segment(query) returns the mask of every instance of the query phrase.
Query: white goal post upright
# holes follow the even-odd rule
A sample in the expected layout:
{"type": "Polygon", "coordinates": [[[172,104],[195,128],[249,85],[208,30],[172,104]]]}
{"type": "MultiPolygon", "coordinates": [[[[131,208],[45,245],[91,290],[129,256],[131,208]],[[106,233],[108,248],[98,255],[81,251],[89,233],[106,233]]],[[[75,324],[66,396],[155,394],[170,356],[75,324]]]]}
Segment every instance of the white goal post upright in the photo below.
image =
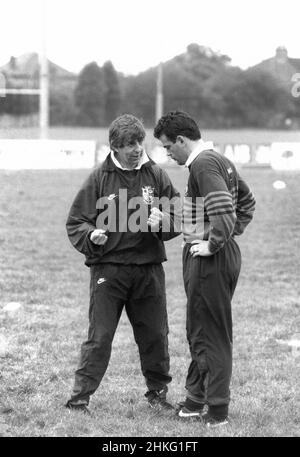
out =
{"type": "Polygon", "coordinates": [[[49,114],[49,74],[47,54],[47,0],[41,0],[41,38],[40,61],[40,134],[41,138],[48,138],[49,114]]]}
{"type": "Polygon", "coordinates": [[[155,120],[156,122],[160,119],[163,114],[163,67],[162,62],[160,62],[157,68],[156,92],[156,99],[155,116],[155,120]]]}

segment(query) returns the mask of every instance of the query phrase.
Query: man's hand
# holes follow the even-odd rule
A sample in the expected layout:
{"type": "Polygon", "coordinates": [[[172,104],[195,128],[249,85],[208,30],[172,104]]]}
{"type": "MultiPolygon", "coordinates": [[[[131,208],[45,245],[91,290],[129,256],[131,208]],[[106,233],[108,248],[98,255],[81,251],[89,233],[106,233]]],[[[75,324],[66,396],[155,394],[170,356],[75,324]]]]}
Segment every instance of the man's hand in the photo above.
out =
{"type": "Polygon", "coordinates": [[[164,216],[164,215],[158,208],[154,207],[151,210],[150,216],[149,217],[147,221],[147,223],[151,228],[155,230],[159,229],[160,225],[161,222],[164,216]]]}
{"type": "Polygon", "coordinates": [[[201,240],[197,240],[190,249],[190,253],[193,257],[202,256],[211,256],[212,254],[209,249],[208,247],[209,241],[201,240]]]}
{"type": "Polygon", "coordinates": [[[108,238],[106,234],[105,236],[105,230],[101,229],[96,229],[91,233],[90,238],[93,243],[97,245],[104,245],[107,241],[108,238]]]}

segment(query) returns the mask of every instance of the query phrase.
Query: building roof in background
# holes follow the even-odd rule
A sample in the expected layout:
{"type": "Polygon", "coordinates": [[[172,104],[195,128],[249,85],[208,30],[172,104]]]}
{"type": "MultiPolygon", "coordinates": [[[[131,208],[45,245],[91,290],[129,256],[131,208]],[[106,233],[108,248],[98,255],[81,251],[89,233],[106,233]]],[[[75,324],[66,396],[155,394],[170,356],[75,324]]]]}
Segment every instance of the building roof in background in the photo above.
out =
{"type": "MultiPolygon", "coordinates": [[[[0,67],[0,72],[5,73],[8,78],[15,78],[17,79],[21,77],[26,78],[37,78],[39,73],[39,55],[36,53],[27,53],[17,57],[11,57],[10,62],[0,67]]],[[[50,77],[54,78],[65,79],[73,79],[77,77],[76,74],[71,72],[48,60],[50,77]]]]}
{"type": "Polygon", "coordinates": [[[250,68],[265,71],[269,73],[274,77],[279,80],[283,83],[290,83],[292,76],[296,73],[300,72],[300,58],[291,58],[288,56],[288,52],[286,48],[281,46],[276,49],[275,56],[265,60],[256,65],[250,68]]]}

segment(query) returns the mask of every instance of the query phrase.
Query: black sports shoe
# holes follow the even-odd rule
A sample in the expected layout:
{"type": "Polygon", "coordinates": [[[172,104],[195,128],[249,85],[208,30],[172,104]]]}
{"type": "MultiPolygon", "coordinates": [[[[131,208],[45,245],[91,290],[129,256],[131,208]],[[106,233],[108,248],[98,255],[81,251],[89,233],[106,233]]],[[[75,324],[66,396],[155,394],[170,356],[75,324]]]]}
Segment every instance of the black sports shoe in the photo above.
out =
{"type": "Polygon", "coordinates": [[[147,398],[149,405],[151,408],[160,409],[170,410],[175,408],[172,405],[166,401],[166,391],[167,390],[163,389],[161,391],[157,390],[151,390],[146,393],[145,396],[147,398]]]}
{"type": "Polygon", "coordinates": [[[86,403],[73,403],[69,400],[65,405],[65,407],[71,410],[76,411],[80,411],[85,413],[86,414],[91,415],[91,413],[86,403]]]}
{"type": "Polygon", "coordinates": [[[181,418],[190,418],[197,417],[195,418],[201,417],[202,413],[203,415],[204,404],[199,403],[195,402],[189,398],[187,396],[185,400],[179,403],[178,402],[177,415],[181,418]]]}
{"type": "Polygon", "coordinates": [[[228,417],[226,416],[222,416],[216,417],[218,416],[212,416],[211,414],[207,413],[202,415],[201,420],[205,426],[206,425],[208,427],[216,427],[226,425],[229,423],[228,417]]]}

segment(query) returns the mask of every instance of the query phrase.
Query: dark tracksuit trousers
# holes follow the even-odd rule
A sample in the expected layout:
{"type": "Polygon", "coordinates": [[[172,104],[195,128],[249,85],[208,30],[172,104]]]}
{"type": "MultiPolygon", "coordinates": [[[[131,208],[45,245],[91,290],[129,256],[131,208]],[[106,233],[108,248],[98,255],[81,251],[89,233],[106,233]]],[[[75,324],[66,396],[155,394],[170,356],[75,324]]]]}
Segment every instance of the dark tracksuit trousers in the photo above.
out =
{"type": "Polygon", "coordinates": [[[173,379],[169,375],[168,332],[165,287],[165,277],[163,268],[161,264],[127,265],[105,263],[91,266],[89,323],[88,340],[82,344],[80,362],[75,374],[75,383],[70,402],[88,403],[90,397],[97,389],[106,371],[110,358],[113,338],[124,306],[133,329],[135,340],[138,346],[140,357],[142,372],[149,390],[157,390],[166,389],[166,385],[173,379]]]}
{"type": "Polygon", "coordinates": [[[193,258],[189,251],[192,244],[185,244],[183,252],[183,272],[184,284],[187,297],[187,336],[192,360],[189,367],[186,383],[187,395],[200,403],[207,403],[212,410],[218,410],[223,414],[227,415],[230,393],[229,388],[232,370],[232,325],[231,302],[237,282],[241,265],[241,256],[239,247],[232,237],[221,249],[212,256],[204,257],[200,256],[193,258]]]}

